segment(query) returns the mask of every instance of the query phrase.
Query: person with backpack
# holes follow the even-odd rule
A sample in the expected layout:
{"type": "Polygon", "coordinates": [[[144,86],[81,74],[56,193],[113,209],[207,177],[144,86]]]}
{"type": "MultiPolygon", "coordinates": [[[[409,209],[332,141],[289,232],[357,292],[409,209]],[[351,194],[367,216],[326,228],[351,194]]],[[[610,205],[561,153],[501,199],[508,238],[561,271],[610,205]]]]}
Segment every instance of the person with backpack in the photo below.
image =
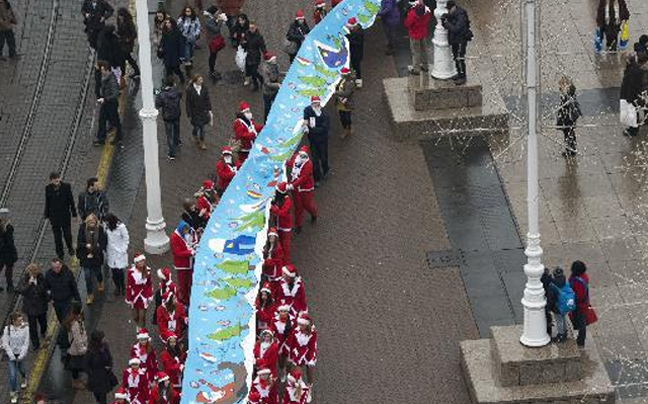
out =
{"type": "Polygon", "coordinates": [[[561,343],[566,341],[567,337],[566,316],[575,310],[575,296],[571,287],[567,282],[562,268],[558,267],[554,269],[553,275],[553,279],[550,285],[550,291],[553,298],[552,300],[553,304],[550,308],[554,315],[554,319],[556,324],[556,337],[551,339],[554,342],[561,343]]]}
{"type": "MultiPolygon", "coordinates": [[[[589,303],[589,279],[586,273],[587,268],[584,262],[576,260],[571,264],[571,275],[569,279],[569,284],[574,291],[576,302],[575,309],[571,315],[571,317],[575,330],[578,330],[577,340],[577,345],[583,349],[585,345],[587,322],[587,311],[591,310],[589,303]]],[[[591,319],[590,324],[595,320],[591,319]]]]}
{"type": "Polygon", "coordinates": [[[467,80],[466,75],[466,66],[465,59],[467,43],[473,38],[473,34],[470,28],[470,21],[466,10],[458,6],[454,0],[448,0],[447,5],[448,13],[441,15],[442,26],[448,30],[448,41],[452,49],[453,58],[455,62],[457,73],[454,79],[455,85],[461,85],[465,84],[467,80]]]}

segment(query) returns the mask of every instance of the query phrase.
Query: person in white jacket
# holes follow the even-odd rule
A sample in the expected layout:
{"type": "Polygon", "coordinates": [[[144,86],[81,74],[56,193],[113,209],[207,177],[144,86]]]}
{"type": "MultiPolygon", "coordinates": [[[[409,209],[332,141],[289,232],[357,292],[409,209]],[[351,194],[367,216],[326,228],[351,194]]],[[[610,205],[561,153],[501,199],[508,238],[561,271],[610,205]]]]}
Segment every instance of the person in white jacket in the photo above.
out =
{"type": "Polygon", "coordinates": [[[106,256],[106,264],[111,269],[112,277],[115,287],[114,296],[125,295],[125,281],[124,270],[129,266],[128,258],[129,234],[125,225],[112,213],[108,213],[105,218],[107,239],[106,256]]]}
{"type": "Polygon", "coordinates": [[[22,377],[22,382],[19,388],[23,389],[27,387],[26,374],[24,367],[24,360],[27,354],[29,345],[29,327],[25,322],[23,314],[19,312],[13,312],[10,316],[9,323],[4,329],[2,337],[2,348],[7,354],[9,366],[9,378],[11,403],[14,404],[18,402],[18,372],[22,377]]]}

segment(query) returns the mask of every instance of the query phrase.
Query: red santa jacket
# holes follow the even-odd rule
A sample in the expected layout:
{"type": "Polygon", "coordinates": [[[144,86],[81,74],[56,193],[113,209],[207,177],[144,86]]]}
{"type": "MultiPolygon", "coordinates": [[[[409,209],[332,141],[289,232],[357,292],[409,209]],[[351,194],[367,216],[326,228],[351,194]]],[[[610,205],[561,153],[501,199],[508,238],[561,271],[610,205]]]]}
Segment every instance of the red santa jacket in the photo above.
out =
{"type": "Polygon", "coordinates": [[[288,161],[288,166],[291,170],[291,179],[290,183],[295,191],[300,192],[307,192],[315,190],[315,183],[313,171],[313,163],[309,157],[299,168],[295,163],[297,154],[288,161]]]}
{"type": "Polygon", "coordinates": [[[297,366],[315,366],[317,359],[317,333],[314,326],[311,326],[311,332],[307,334],[296,328],[288,337],[285,346],[289,351],[288,356],[292,362],[297,366]]]}
{"type": "Polygon", "coordinates": [[[255,123],[254,120],[250,120],[248,124],[242,117],[237,117],[234,122],[234,127],[235,137],[240,143],[240,152],[250,152],[253,143],[256,138],[258,133],[262,130],[263,126],[255,123]]]}
{"type": "Polygon", "coordinates": [[[334,7],[343,1],[341,0],[331,0],[331,6],[334,7]]]}
{"type": "Polygon", "coordinates": [[[214,206],[211,202],[205,195],[201,195],[197,200],[196,202],[196,206],[199,212],[205,212],[204,214],[199,216],[204,217],[205,223],[209,220],[211,213],[214,208],[214,206]]]}
{"type": "MultiPolygon", "coordinates": [[[[273,282],[277,282],[281,279],[282,273],[282,268],[285,264],[285,255],[281,243],[277,242],[272,250],[269,250],[267,256],[264,261],[262,269],[264,274],[267,276],[268,280],[273,282]]],[[[275,295],[273,291],[273,295],[275,295]]]]}
{"type": "Polygon", "coordinates": [[[270,329],[274,335],[279,348],[279,352],[282,353],[284,352],[284,346],[289,336],[292,332],[295,326],[295,318],[289,314],[286,321],[282,320],[279,313],[276,313],[274,318],[270,325],[270,329]]]}
{"type": "Polygon", "coordinates": [[[301,391],[302,392],[298,393],[297,388],[287,383],[284,389],[283,404],[306,404],[310,393],[308,385],[301,379],[297,382],[301,385],[301,391]]]}
{"type": "Polygon", "coordinates": [[[307,304],[302,277],[298,276],[294,278],[292,286],[284,279],[282,278],[280,282],[277,300],[280,305],[290,305],[292,313],[296,315],[303,311],[307,311],[307,304]]]}
{"type": "Polygon", "coordinates": [[[142,304],[145,309],[153,298],[153,288],[151,276],[151,269],[147,267],[147,275],[143,274],[132,265],[127,272],[125,300],[131,307],[138,303],[142,304]]]}
{"type": "Polygon", "coordinates": [[[173,331],[180,339],[184,334],[188,320],[184,306],[180,303],[176,303],[174,312],[172,313],[166,308],[164,304],[159,306],[156,313],[156,319],[159,330],[159,334],[162,336],[166,335],[169,331],[173,331]]]}
{"type": "Polygon", "coordinates": [[[167,350],[169,349],[164,349],[160,355],[160,359],[164,371],[169,377],[172,386],[173,386],[177,389],[181,389],[181,377],[184,366],[186,359],[186,352],[181,352],[177,355],[173,355],[167,350]]]}
{"type": "Polygon", "coordinates": [[[260,403],[267,404],[278,404],[278,388],[276,382],[270,382],[263,380],[257,376],[253,381],[251,388],[253,392],[254,391],[258,392],[260,397],[260,403]]]}
{"type": "Polygon", "coordinates": [[[173,259],[173,263],[176,270],[188,270],[192,269],[191,261],[194,254],[194,250],[180,234],[177,229],[172,234],[170,238],[170,243],[173,259]]]}
{"type": "Polygon", "coordinates": [[[269,304],[263,307],[262,308],[260,302],[258,299],[255,303],[257,311],[256,313],[258,325],[257,326],[257,333],[270,327],[270,323],[273,321],[276,309],[276,306],[273,304],[269,304]]]}
{"type": "Polygon", "coordinates": [[[148,350],[144,347],[137,343],[131,347],[130,358],[138,358],[140,361],[140,369],[144,370],[146,374],[148,380],[154,380],[154,378],[159,369],[158,370],[158,365],[155,351],[149,341],[150,350],[148,350]]]}
{"type": "Polygon", "coordinates": [[[279,351],[279,347],[276,341],[273,341],[269,346],[264,348],[258,340],[255,344],[253,351],[256,363],[259,363],[261,360],[272,372],[272,376],[276,378],[277,372],[277,367],[279,351]]]}
{"type": "Polygon", "coordinates": [[[274,203],[271,206],[270,212],[278,218],[277,230],[285,232],[290,232],[292,229],[292,217],[291,213],[292,203],[290,196],[286,195],[281,206],[274,203]]]}
{"type": "Polygon", "coordinates": [[[159,386],[156,384],[151,390],[150,395],[150,399],[149,404],[180,404],[180,397],[178,393],[173,386],[169,386],[169,389],[165,398],[159,390],[159,386]]]}
{"type": "Polygon", "coordinates": [[[218,179],[217,182],[217,187],[223,192],[224,192],[240,168],[241,164],[239,160],[230,165],[226,163],[222,157],[220,158],[216,165],[216,170],[218,179]]]}
{"type": "Polygon", "coordinates": [[[122,378],[122,384],[127,391],[130,400],[130,404],[148,404],[150,396],[149,380],[146,372],[142,369],[135,370],[131,368],[128,368],[123,371],[122,378]]]}

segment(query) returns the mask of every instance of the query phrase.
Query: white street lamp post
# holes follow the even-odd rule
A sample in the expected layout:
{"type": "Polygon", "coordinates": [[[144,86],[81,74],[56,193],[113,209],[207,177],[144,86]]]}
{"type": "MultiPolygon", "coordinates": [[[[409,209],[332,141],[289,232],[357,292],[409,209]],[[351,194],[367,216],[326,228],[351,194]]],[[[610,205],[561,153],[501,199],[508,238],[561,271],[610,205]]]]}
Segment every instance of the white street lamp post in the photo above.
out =
{"type": "Polygon", "coordinates": [[[169,239],[165,232],[166,225],[162,213],[157,134],[156,120],[158,113],[154,106],[150,35],[147,0],[136,0],[136,5],[139,46],[139,59],[141,71],[141,90],[143,106],[139,114],[142,122],[143,134],[145,169],[145,176],[147,196],[147,218],[146,223],[147,235],[144,241],[146,253],[161,254],[169,250],[169,239]]]}
{"type": "Polygon", "coordinates": [[[444,80],[454,77],[457,73],[448,39],[448,30],[441,24],[441,16],[448,12],[446,5],[448,0],[437,0],[437,6],[434,12],[435,17],[437,20],[437,24],[435,28],[434,36],[432,41],[434,46],[434,63],[431,75],[434,78],[444,80]]]}
{"type": "Polygon", "coordinates": [[[524,271],[528,279],[524,292],[522,303],[524,307],[524,329],[520,340],[523,345],[531,347],[540,347],[550,343],[550,338],[547,332],[547,324],[545,314],[546,299],[541,279],[544,269],[541,259],[543,253],[540,243],[539,220],[538,185],[537,117],[537,87],[536,40],[536,29],[535,0],[525,0],[525,6],[527,31],[527,55],[526,66],[527,74],[526,81],[528,105],[528,127],[527,188],[528,222],[527,245],[525,252],[528,260],[524,267],[524,271]]]}

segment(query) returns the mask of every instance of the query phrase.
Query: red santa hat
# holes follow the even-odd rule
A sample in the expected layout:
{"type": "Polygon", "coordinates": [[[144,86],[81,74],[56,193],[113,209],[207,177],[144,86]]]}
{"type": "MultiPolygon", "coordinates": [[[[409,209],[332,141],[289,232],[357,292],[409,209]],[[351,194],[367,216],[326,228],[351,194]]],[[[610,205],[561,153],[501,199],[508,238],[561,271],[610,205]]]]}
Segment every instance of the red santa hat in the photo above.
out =
{"type": "Polygon", "coordinates": [[[119,387],[115,393],[114,398],[117,399],[128,400],[126,401],[130,402],[130,400],[126,391],[124,387],[119,387]]]}
{"type": "Polygon", "coordinates": [[[150,336],[146,328],[140,328],[136,336],[138,340],[150,339],[150,336]]]}
{"type": "Polygon", "coordinates": [[[293,264],[289,264],[287,265],[282,267],[282,273],[292,278],[295,278],[297,275],[297,271],[293,264]]]}
{"type": "Polygon", "coordinates": [[[277,307],[277,311],[282,312],[288,312],[290,309],[290,305],[286,304],[285,304],[277,307]]]}
{"type": "Polygon", "coordinates": [[[279,182],[276,187],[276,189],[279,193],[284,194],[288,193],[287,192],[287,183],[285,182],[279,182]]]}
{"type": "Polygon", "coordinates": [[[275,53],[268,51],[266,52],[265,52],[263,56],[265,61],[270,62],[277,59],[277,55],[275,53]]]}
{"type": "Polygon", "coordinates": [[[165,267],[157,270],[157,276],[161,279],[167,281],[169,281],[171,278],[171,272],[170,268],[166,267],[165,267]]]}
{"type": "Polygon", "coordinates": [[[296,17],[294,18],[297,20],[306,18],[304,16],[304,12],[302,10],[298,10],[296,13],[296,17]]]}
{"type": "Polygon", "coordinates": [[[203,189],[213,189],[214,185],[214,182],[211,180],[204,180],[202,185],[203,189]]]}
{"type": "Polygon", "coordinates": [[[326,3],[325,4],[325,0],[317,0],[315,1],[316,7],[321,8],[319,7],[324,7],[326,3]]]}
{"type": "Polygon", "coordinates": [[[251,404],[259,404],[261,399],[260,393],[258,391],[252,390],[251,390],[248,396],[248,403],[251,404]]]}
{"type": "Polygon", "coordinates": [[[164,343],[168,343],[169,340],[172,339],[172,338],[177,340],[178,338],[178,336],[172,331],[166,331],[162,336],[164,343]]]}
{"type": "Polygon", "coordinates": [[[298,369],[300,368],[295,368],[287,375],[287,379],[293,383],[297,383],[297,381],[301,379],[302,375],[302,372],[298,369]]]}
{"type": "Polygon", "coordinates": [[[136,365],[140,365],[141,363],[140,359],[136,357],[131,357],[128,362],[129,366],[136,365]]]}
{"type": "Polygon", "coordinates": [[[250,106],[247,102],[243,101],[241,101],[239,105],[239,111],[242,113],[244,113],[250,110],[250,106]]]}
{"type": "Polygon", "coordinates": [[[260,290],[260,292],[264,292],[271,293],[271,286],[269,282],[265,282],[260,290]]]}
{"type": "Polygon", "coordinates": [[[311,96],[310,100],[311,104],[316,103],[321,103],[321,100],[319,96],[311,96]]]}
{"type": "Polygon", "coordinates": [[[221,148],[221,154],[224,155],[228,154],[231,155],[233,154],[232,148],[228,146],[225,146],[221,148]]]}
{"type": "Polygon", "coordinates": [[[164,381],[169,380],[169,376],[164,372],[162,371],[158,371],[155,376],[155,380],[159,383],[164,381]]]}
{"type": "Polygon", "coordinates": [[[349,18],[346,25],[349,27],[354,27],[358,25],[358,22],[356,18],[354,17],[350,17],[352,18],[349,18]]]}
{"type": "Polygon", "coordinates": [[[136,253],[133,259],[133,261],[136,265],[139,262],[144,261],[146,260],[146,256],[142,253],[136,253]]]}
{"type": "Polygon", "coordinates": [[[272,372],[270,368],[264,366],[257,371],[257,375],[264,375],[271,374],[272,372]]]}
{"type": "Polygon", "coordinates": [[[278,236],[278,232],[276,227],[270,227],[268,231],[268,237],[271,236],[279,237],[278,236]]]}
{"type": "Polygon", "coordinates": [[[304,145],[299,149],[298,154],[309,154],[309,150],[308,146],[304,145]]]}
{"type": "Polygon", "coordinates": [[[340,71],[341,74],[344,75],[350,74],[351,70],[347,67],[343,67],[340,71]]]}
{"type": "Polygon", "coordinates": [[[310,317],[307,312],[303,312],[301,313],[300,314],[298,320],[297,318],[297,323],[301,325],[309,325],[312,323],[312,319],[310,317]]]}

